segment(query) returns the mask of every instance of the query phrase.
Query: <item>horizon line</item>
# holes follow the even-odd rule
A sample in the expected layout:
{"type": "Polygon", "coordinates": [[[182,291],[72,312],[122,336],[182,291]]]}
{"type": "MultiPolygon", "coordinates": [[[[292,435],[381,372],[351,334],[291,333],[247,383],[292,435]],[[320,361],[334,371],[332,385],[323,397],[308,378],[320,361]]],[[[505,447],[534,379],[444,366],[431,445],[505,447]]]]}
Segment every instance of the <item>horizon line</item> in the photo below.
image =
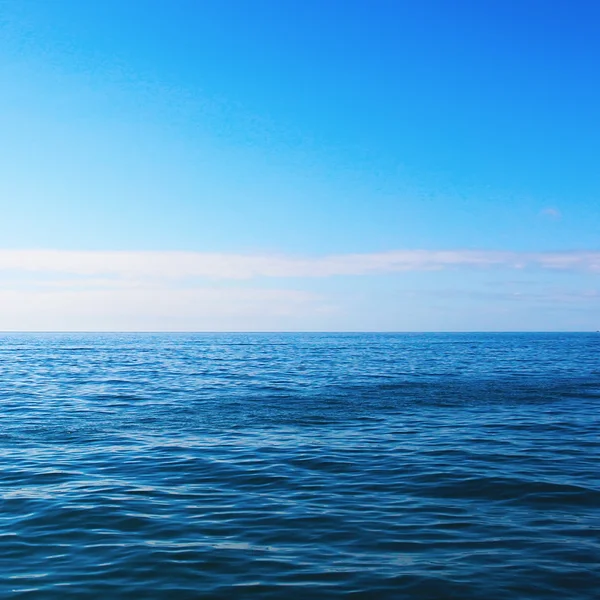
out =
{"type": "Polygon", "coordinates": [[[76,333],[85,334],[397,334],[401,335],[406,334],[536,334],[549,334],[568,333],[577,334],[600,333],[600,330],[588,330],[0,330],[0,335],[11,334],[39,334],[43,333],[54,334],[72,334],[76,333]]]}

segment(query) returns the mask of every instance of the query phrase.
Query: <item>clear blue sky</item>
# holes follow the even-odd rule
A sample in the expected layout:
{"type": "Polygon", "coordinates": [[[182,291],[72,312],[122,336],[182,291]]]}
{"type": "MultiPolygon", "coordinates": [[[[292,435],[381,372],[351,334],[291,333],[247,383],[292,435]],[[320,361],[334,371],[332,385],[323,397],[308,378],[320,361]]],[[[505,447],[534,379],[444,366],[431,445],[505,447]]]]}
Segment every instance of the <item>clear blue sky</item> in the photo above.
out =
{"type": "Polygon", "coordinates": [[[0,0],[0,191],[2,234],[0,242],[0,329],[302,329],[383,330],[600,329],[600,309],[600,3],[589,1],[520,1],[164,0],[83,2],[79,0],[0,0]],[[136,266],[125,272],[115,267],[133,255],[151,265],[166,261],[177,278],[136,266]],[[224,264],[282,260],[279,270],[264,265],[244,275],[228,276],[224,264]],[[409,254],[399,267],[395,252],[429,252],[426,265],[409,254]],[[339,262],[361,266],[324,268],[332,254],[339,262]],[[436,251],[460,253],[447,264],[436,251]],[[72,264],[91,260],[95,265],[82,270],[72,264]],[[61,250],[50,263],[40,254],[61,250]]]}

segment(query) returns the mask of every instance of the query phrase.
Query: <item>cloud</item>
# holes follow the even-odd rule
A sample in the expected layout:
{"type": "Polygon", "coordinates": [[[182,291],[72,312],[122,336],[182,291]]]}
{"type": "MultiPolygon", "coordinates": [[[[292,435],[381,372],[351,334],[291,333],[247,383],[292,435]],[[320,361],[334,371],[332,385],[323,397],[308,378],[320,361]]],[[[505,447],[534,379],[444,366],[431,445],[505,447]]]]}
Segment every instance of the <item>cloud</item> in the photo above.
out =
{"type": "MultiPolygon", "coordinates": [[[[582,271],[600,274],[600,251],[522,253],[501,251],[449,250],[441,251],[409,250],[310,257],[179,252],[157,252],[26,250],[0,250],[0,330],[137,331],[185,331],[378,330],[448,329],[448,322],[459,328],[547,328],[561,325],[532,320],[540,306],[556,311],[573,306],[594,312],[585,323],[597,318],[598,292],[593,288],[580,297],[566,289],[557,293],[500,289],[502,295],[482,295],[465,280],[466,289],[433,291],[406,289],[403,296],[395,282],[385,291],[381,286],[367,286],[359,277],[417,271],[504,269],[505,280],[512,278],[505,270],[523,273],[528,268],[527,280],[536,279],[534,270],[582,271]],[[357,277],[351,286],[320,285],[299,278],[325,278],[335,276],[357,277]],[[505,311],[513,320],[487,322],[486,315],[491,311],[505,311]]],[[[566,321],[565,328],[583,327],[566,321]]]]}
{"type": "Polygon", "coordinates": [[[560,220],[562,217],[562,213],[556,208],[552,207],[548,207],[540,211],[540,215],[553,220],[560,220]]]}
{"type": "Polygon", "coordinates": [[[30,276],[52,278],[88,278],[97,280],[160,281],[173,283],[179,280],[206,278],[218,280],[240,280],[256,278],[301,278],[343,276],[357,276],[415,271],[439,270],[452,268],[483,269],[497,268],[514,269],[575,270],[600,273],[600,251],[524,252],[469,250],[401,250],[376,253],[361,253],[330,255],[318,257],[301,257],[281,255],[258,255],[165,251],[73,251],[51,250],[0,250],[0,276],[21,278],[30,276]]]}
{"type": "Polygon", "coordinates": [[[246,330],[281,328],[284,322],[286,328],[300,327],[303,320],[323,316],[335,310],[319,295],[300,290],[278,290],[227,288],[223,289],[204,288],[186,289],[92,289],[69,290],[52,289],[44,291],[0,289],[0,331],[51,330],[137,331],[246,330]]]}
{"type": "Polygon", "coordinates": [[[560,290],[543,288],[538,291],[487,291],[462,289],[420,290],[419,297],[426,297],[463,300],[468,299],[476,299],[486,301],[514,302],[527,303],[531,305],[548,304],[558,307],[562,307],[569,304],[589,305],[598,310],[600,309],[600,290],[560,290]]]}

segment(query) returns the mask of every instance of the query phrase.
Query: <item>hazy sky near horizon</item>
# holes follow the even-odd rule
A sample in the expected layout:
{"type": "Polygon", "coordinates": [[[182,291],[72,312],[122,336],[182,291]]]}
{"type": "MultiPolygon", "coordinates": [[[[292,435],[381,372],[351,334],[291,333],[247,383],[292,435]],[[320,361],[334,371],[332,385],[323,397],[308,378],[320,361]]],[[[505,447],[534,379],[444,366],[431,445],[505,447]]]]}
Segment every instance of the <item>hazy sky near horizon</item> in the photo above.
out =
{"type": "Polygon", "coordinates": [[[165,0],[81,2],[77,0],[0,0],[0,330],[600,330],[600,4],[592,1],[400,0],[165,0]]]}

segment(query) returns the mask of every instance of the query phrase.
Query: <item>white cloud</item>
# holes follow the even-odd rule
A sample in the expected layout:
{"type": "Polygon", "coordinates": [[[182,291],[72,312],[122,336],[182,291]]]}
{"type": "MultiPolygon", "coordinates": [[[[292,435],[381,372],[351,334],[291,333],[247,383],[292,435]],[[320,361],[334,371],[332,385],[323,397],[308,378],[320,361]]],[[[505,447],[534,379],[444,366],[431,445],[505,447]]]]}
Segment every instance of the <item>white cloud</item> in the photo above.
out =
{"type": "Polygon", "coordinates": [[[0,273],[7,275],[66,276],[102,279],[116,278],[129,281],[161,280],[165,282],[199,277],[237,280],[264,277],[278,278],[303,277],[354,276],[412,271],[436,270],[452,268],[493,268],[521,269],[528,268],[574,270],[600,272],[600,251],[546,252],[521,252],[466,250],[403,250],[375,253],[329,255],[320,257],[300,257],[280,255],[255,255],[165,251],[99,251],[23,250],[0,250],[0,273]]]}
{"type": "MultiPolygon", "coordinates": [[[[411,298],[373,292],[357,281],[351,293],[340,293],[327,286],[321,295],[301,289],[315,284],[295,281],[290,290],[291,278],[319,278],[451,269],[518,269],[579,270],[600,274],[600,252],[525,253],[464,250],[433,251],[413,250],[308,257],[179,252],[152,252],[28,250],[0,250],[0,330],[110,330],[129,331],[251,330],[406,329],[443,327],[430,320],[437,309],[427,303],[423,291],[413,290],[411,298]],[[275,290],[272,282],[248,281],[256,278],[272,278],[277,281],[275,290]]],[[[551,303],[565,306],[564,299],[554,298],[551,303]]],[[[468,324],[472,308],[463,315],[468,324]]]]}
{"type": "Polygon", "coordinates": [[[92,289],[35,291],[31,290],[0,290],[0,331],[23,330],[114,330],[124,331],[183,330],[237,330],[268,329],[284,321],[289,329],[304,319],[324,314],[327,310],[331,310],[318,295],[299,290],[274,290],[230,288],[222,289],[199,288],[193,289],[92,289]]]}
{"type": "Polygon", "coordinates": [[[540,211],[540,215],[553,220],[558,220],[562,218],[562,214],[561,211],[556,208],[552,207],[548,207],[540,211]]]}

